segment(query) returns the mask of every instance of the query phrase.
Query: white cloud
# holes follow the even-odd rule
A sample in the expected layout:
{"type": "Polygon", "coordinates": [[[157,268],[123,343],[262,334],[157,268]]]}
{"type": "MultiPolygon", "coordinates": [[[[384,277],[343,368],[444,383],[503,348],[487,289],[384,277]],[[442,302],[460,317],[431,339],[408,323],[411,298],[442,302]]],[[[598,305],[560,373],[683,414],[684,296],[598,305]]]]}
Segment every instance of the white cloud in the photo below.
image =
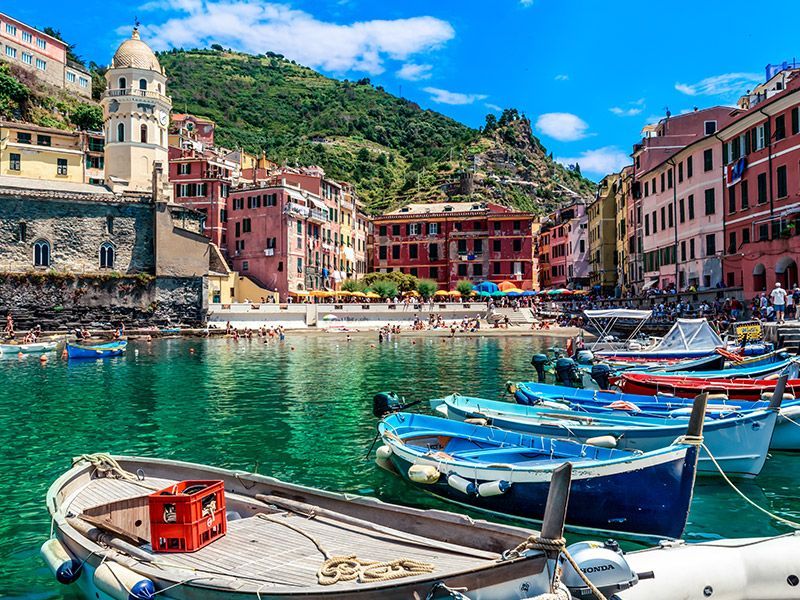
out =
{"type": "Polygon", "coordinates": [[[557,81],[567,81],[569,78],[570,77],[566,74],[557,74],[554,79],[557,81]]]}
{"type": "Polygon", "coordinates": [[[618,116],[636,116],[642,112],[642,108],[633,107],[625,109],[620,107],[612,107],[608,110],[614,114],[618,116]]]}
{"type": "Polygon", "coordinates": [[[438,88],[431,87],[427,87],[422,90],[431,95],[431,99],[437,103],[453,105],[465,105],[472,104],[477,101],[486,99],[489,96],[482,94],[470,94],[450,91],[438,88]]]}
{"type": "Polygon", "coordinates": [[[555,158],[560,164],[569,165],[579,164],[582,173],[591,173],[601,175],[617,172],[630,163],[630,158],[625,152],[614,146],[607,146],[596,149],[584,151],[577,157],[555,158]]]}
{"type": "Polygon", "coordinates": [[[411,81],[418,81],[431,78],[432,65],[426,64],[405,63],[398,71],[396,74],[398,78],[411,81]]]}
{"type": "Polygon", "coordinates": [[[588,124],[576,115],[569,113],[562,113],[547,113],[540,115],[536,122],[536,128],[544,134],[559,141],[574,141],[584,138],[587,134],[588,124]]]}
{"type": "Polygon", "coordinates": [[[533,5],[534,4],[534,0],[520,0],[520,4],[525,7],[528,7],[533,5]]]}
{"type": "Polygon", "coordinates": [[[360,21],[344,24],[321,21],[307,12],[264,0],[164,0],[145,4],[147,8],[169,9],[179,14],[162,23],[142,26],[142,36],[154,49],[163,50],[172,47],[203,47],[214,43],[252,53],[277,52],[306,65],[335,72],[359,71],[375,74],[383,73],[385,59],[405,60],[414,55],[437,48],[455,36],[455,31],[448,22],[429,16],[420,16],[400,19],[360,21]]]}
{"type": "Polygon", "coordinates": [[[499,112],[502,111],[502,107],[499,106],[495,104],[489,103],[485,103],[484,106],[489,109],[495,112],[499,112]]]}
{"type": "Polygon", "coordinates": [[[756,73],[733,72],[705,78],[693,84],[680,83],[676,83],[674,87],[677,91],[691,96],[702,95],[722,95],[743,94],[747,88],[749,88],[763,80],[763,75],[756,73]]]}

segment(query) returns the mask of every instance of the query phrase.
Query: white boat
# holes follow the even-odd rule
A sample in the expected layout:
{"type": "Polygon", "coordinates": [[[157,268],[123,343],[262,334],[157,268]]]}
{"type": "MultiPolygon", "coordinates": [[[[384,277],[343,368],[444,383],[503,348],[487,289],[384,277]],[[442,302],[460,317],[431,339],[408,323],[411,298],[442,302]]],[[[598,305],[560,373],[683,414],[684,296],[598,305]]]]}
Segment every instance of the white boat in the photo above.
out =
{"type": "Polygon", "coordinates": [[[0,344],[0,354],[6,354],[15,355],[19,353],[28,354],[49,352],[55,350],[57,346],[57,342],[51,341],[49,342],[19,343],[5,344],[0,344]]]}

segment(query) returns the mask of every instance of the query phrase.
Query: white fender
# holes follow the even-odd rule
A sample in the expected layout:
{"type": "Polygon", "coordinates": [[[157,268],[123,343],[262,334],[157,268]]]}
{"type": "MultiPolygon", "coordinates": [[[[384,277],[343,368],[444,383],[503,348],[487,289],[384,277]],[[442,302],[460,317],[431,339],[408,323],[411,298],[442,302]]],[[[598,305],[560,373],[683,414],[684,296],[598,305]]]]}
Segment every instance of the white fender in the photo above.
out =
{"type": "Polygon", "coordinates": [[[474,496],[477,492],[477,487],[474,483],[455,474],[450,474],[447,479],[447,484],[466,495],[474,496]]]}
{"type": "Polygon", "coordinates": [[[487,426],[488,424],[488,419],[484,418],[465,418],[464,423],[482,426],[487,426]]]}
{"type": "MultiPolygon", "coordinates": [[[[765,392],[761,394],[761,400],[768,402],[772,400],[773,393],[769,392],[765,392]]],[[[783,397],[783,401],[786,402],[790,401],[794,401],[795,399],[794,395],[790,393],[784,393],[783,397]]],[[[793,406],[789,408],[794,408],[793,406]]],[[[783,412],[783,409],[780,411],[783,412]]]]}
{"type": "Polygon", "coordinates": [[[617,448],[617,440],[614,436],[608,435],[603,436],[598,436],[586,439],[586,444],[600,447],[605,448],[617,448]]]}
{"type": "Polygon", "coordinates": [[[396,472],[394,465],[390,459],[392,452],[391,448],[387,445],[383,445],[377,448],[375,462],[379,467],[391,472],[396,472]]]}
{"type": "Polygon", "coordinates": [[[478,495],[482,497],[490,497],[504,494],[507,490],[511,488],[511,483],[504,480],[500,480],[496,481],[481,483],[477,488],[478,495]]]}
{"type": "Polygon", "coordinates": [[[431,465],[413,465],[409,468],[408,475],[410,480],[416,483],[427,484],[434,484],[439,481],[440,473],[437,468],[431,465]]]}
{"type": "Polygon", "coordinates": [[[153,582],[145,577],[118,563],[106,561],[97,568],[94,573],[94,583],[98,589],[113,598],[120,600],[150,600],[154,597],[155,589],[153,582]]]}
{"type": "Polygon", "coordinates": [[[780,415],[785,416],[794,420],[797,420],[797,418],[800,418],[800,405],[794,405],[796,406],[791,406],[780,409],[780,415]]]}
{"type": "Polygon", "coordinates": [[[51,538],[45,542],[41,547],[40,552],[44,560],[53,574],[60,583],[69,584],[77,580],[80,576],[81,569],[79,561],[74,560],[57,538],[51,538]]]}

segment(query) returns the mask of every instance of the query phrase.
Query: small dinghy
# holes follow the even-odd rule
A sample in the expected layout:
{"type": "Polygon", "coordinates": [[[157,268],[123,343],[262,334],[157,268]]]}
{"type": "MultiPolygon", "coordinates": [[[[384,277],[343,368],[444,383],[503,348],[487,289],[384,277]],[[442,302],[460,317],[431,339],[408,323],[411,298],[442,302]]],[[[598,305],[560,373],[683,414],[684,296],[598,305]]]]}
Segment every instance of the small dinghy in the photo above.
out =
{"type": "MultiPolygon", "coordinates": [[[[60,583],[76,585],[87,599],[148,600],[152,598],[250,600],[322,600],[326,599],[381,600],[451,598],[451,590],[462,590],[468,600],[502,600],[534,596],[550,589],[545,553],[537,550],[503,555],[530,539],[525,529],[476,520],[446,512],[400,507],[371,498],[333,493],[287,483],[269,477],[177,461],[85,454],[50,486],[46,500],[55,535],[42,546],[42,555],[60,583]]],[[[564,506],[550,518],[549,537],[562,538],[564,506]]],[[[569,478],[558,489],[568,493],[569,478]]]]}
{"type": "MultiPolygon", "coordinates": [[[[615,448],[647,452],[668,446],[677,438],[685,434],[687,414],[670,417],[648,417],[635,414],[591,414],[543,404],[530,406],[454,395],[430,402],[442,415],[454,420],[481,419],[495,427],[531,434],[574,439],[584,443],[598,438],[615,448]]],[[[768,408],[724,415],[714,419],[705,419],[705,445],[726,474],[749,478],[757,476],[765,463],[783,397],[781,392],[772,398],[768,408]]],[[[698,472],[717,475],[719,470],[705,450],[701,450],[698,472]]]]}
{"type": "MultiPolygon", "coordinates": [[[[628,533],[637,536],[679,537],[684,529],[690,506],[702,433],[705,397],[697,401],[695,416],[681,428],[686,436],[648,452],[612,449],[569,440],[519,433],[472,423],[454,421],[426,415],[400,412],[384,416],[377,429],[385,445],[378,449],[378,459],[405,479],[436,495],[455,502],[495,513],[535,520],[542,518],[550,479],[554,470],[566,462],[572,463],[571,501],[565,522],[574,528],[628,533]]],[[[378,405],[387,394],[379,394],[373,402],[378,405]]]]}
{"type": "Polygon", "coordinates": [[[123,340],[89,345],[84,344],[68,343],[66,345],[67,354],[69,359],[82,359],[86,358],[93,359],[114,357],[123,354],[127,345],[127,341],[123,340]]]}
{"type": "MultiPolygon", "coordinates": [[[[612,383],[625,393],[644,395],[662,394],[688,398],[693,397],[702,392],[707,392],[726,395],[729,399],[757,401],[762,399],[762,395],[772,393],[776,386],[776,380],[770,379],[742,379],[702,378],[665,375],[661,376],[647,373],[624,373],[616,378],[611,378],[612,383]]],[[[796,398],[800,397],[800,379],[788,379],[786,387],[786,391],[796,398]]]]}
{"type": "Polygon", "coordinates": [[[57,347],[57,342],[53,341],[49,342],[17,343],[9,344],[0,344],[0,354],[15,355],[21,353],[25,354],[42,353],[54,351],[57,347]]]}

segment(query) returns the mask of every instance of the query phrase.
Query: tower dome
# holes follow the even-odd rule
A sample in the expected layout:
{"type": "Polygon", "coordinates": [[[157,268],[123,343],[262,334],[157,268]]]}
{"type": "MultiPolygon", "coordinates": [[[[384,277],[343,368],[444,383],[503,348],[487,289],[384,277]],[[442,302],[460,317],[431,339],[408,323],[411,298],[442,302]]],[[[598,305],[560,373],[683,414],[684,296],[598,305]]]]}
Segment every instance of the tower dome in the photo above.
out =
{"type": "Polygon", "coordinates": [[[140,39],[138,29],[134,28],[130,39],[125,40],[119,47],[114,55],[111,66],[114,68],[133,68],[150,70],[158,72],[162,72],[160,64],[155,54],[149,46],[140,39]]]}

